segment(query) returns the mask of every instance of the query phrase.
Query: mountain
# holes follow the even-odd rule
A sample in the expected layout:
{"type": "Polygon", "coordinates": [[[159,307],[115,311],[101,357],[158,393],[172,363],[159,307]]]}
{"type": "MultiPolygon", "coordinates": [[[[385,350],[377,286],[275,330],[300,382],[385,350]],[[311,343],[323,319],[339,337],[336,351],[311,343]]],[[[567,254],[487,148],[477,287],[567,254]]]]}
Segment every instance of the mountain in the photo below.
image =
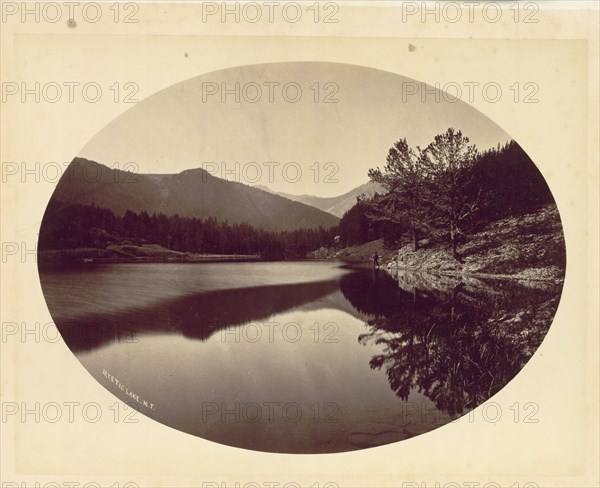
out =
{"type": "Polygon", "coordinates": [[[96,162],[81,158],[75,158],[59,182],[52,198],[63,202],[97,206],[109,209],[121,216],[126,210],[171,215],[177,214],[183,217],[193,217],[205,219],[209,217],[232,224],[245,223],[258,228],[272,231],[293,230],[303,228],[333,227],[338,224],[339,219],[319,209],[247,185],[218,178],[201,169],[187,170],[177,174],[138,174],[110,168],[96,162]]]}
{"type": "Polygon", "coordinates": [[[371,196],[376,192],[383,193],[383,189],[379,184],[372,182],[368,182],[342,195],[334,197],[320,197],[309,195],[296,195],[279,192],[275,192],[263,185],[254,187],[284,197],[291,200],[315,207],[319,209],[341,218],[347,210],[349,210],[356,202],[357,197],[362,195],[371,196]]]}

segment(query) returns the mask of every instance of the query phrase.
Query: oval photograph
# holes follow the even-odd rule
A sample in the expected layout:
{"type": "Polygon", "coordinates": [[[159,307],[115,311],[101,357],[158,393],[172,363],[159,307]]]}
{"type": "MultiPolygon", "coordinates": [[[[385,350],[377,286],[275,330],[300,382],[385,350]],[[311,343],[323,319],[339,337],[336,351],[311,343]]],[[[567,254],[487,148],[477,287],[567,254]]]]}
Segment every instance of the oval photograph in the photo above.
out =
{"type": "MultiPolygon", "coordinates": [[[[171,86],[138,103],[103,128],[72,161],[50,199],[39,231],[38,258],[41,285],[50,313],[71,352],[102,386],[140,413],[174,429],[227,446],[278,453],[331,453],[363,449],[402,441],[436,429],[470,412],[507,386],[533,356],[550,328],[561,296],[566,263],[564,237],[558,209],[541,172],[516,141],[499,126],[463,101],[471,86],[433,86],[389,72],[338,63],[296,62],[242,66],[202,75],[171,86]]],[[[494,90],[479,86],[486,97],[494,90]]]]}

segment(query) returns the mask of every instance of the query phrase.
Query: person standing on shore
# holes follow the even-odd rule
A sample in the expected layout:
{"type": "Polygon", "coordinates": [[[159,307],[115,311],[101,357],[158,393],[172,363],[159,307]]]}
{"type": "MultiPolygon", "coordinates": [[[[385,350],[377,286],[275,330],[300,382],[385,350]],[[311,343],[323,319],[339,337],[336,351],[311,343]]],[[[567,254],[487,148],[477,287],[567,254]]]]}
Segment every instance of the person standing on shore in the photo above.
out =
{"type": "Polygon", "coordinates": [[[377,252],[376,250],[372,257],[373,263],[373,267],[375,268],[379,268],[379,257],[377,252]]]}

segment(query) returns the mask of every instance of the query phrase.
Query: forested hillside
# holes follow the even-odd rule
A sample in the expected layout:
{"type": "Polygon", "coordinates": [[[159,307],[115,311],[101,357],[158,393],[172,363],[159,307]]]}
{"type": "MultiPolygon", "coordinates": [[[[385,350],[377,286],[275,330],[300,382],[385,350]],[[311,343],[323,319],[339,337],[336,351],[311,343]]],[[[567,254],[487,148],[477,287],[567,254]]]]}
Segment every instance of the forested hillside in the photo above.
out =
{"type": "Polygon", "coordinates": [[[333,241],[335,229],[309,229],[275,232],[257,229],[247,224],[230,224],[226,222],[218,222],[215,218],[200,219],[153,213],[126,211],[123,216],[117,215],[108,209],[89,205],[73,205],[55,200],[51,200],[44,217],[40,232],[38,247],[40,251],[60,249],[117,249],[121,246],[138,246],[142,244],[156,244],[168,249],[181,252],[201,253],[258,255],[264,259],[304,258],[308,252],[333,241]]]}
{"type": "Polygon", "coordinates": [[[384,169],[372,169],[369,174],[373,181],[380,183],[386,190],[370,199],[360,199],[340,220],[341,243],[345,246],[361,244],[383,237],[389,247],[411,241],[416,250],[423,239],[445,242],[455,253],[458,245],[468,242],[469,235],[491,222],[507,217],[521,215],[554,202],[552,195],[542,175],[533,162],[516,142],[512,141],[501,147],[478,153],[460,132],[450,131],[423,150],[412,149],[404,139],[397,142],[390,149],[384,169]]]}

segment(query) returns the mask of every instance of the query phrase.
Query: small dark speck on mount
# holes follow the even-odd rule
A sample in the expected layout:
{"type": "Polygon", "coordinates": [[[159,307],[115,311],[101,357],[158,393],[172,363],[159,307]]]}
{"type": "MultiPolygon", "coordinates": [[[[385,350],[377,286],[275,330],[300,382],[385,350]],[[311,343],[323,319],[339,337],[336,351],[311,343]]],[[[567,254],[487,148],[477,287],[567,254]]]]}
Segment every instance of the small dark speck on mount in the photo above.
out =
{"type": "Polygon", "coordinates": [[[417,47],[411,44],[409,44],[408,47],[409,52],[413,52],[416,51],[417,47]]]}
{"type": "Polygon", "coordinates": [[[75,28],[77,25],[76,21],[72,18],[67,21],[68,28],[75,28]]]}
{"type": "Polygon", "coordinates": [[[188,53],[187,52],[183,55],[187,58],[188,57],[188,53]]]}

